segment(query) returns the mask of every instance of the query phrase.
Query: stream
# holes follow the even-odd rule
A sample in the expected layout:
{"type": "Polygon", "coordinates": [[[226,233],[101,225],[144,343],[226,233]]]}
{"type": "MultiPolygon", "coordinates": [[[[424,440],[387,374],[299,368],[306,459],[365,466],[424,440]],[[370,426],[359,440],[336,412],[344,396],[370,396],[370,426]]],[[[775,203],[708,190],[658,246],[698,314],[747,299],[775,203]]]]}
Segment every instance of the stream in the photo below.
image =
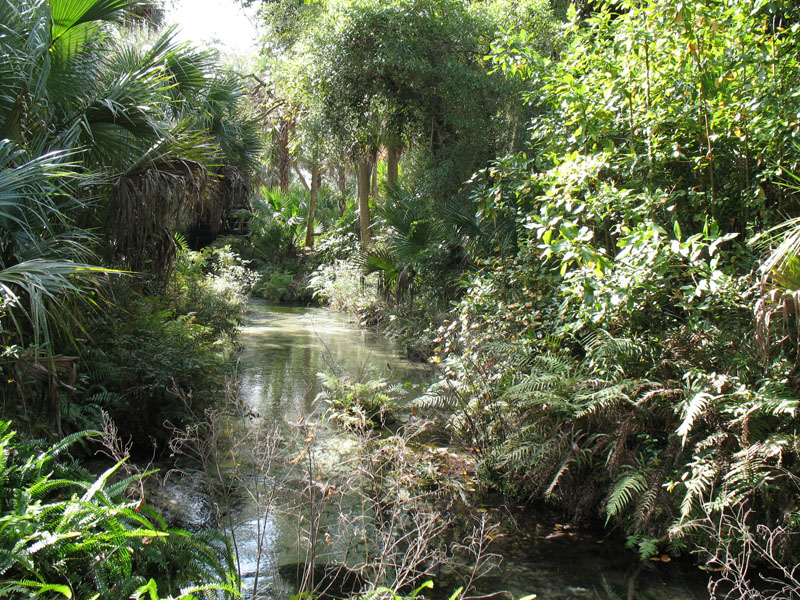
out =
{"type": "MultiPolygon", "coordinates": [[[[429,366],[406,360],[395,342],[351,323],[345,315],[318,308],[276,307],[252,300],[241,332],[240,385],[241,415],[225,419],[220,443],[229,457],[219,460],[228,480],[220,515],[235,543],[245,596],[283,600],[296,592],[297,581],[286,580],[286,566],[304,563],[350,565],[366,553],[360,540],[365,534],[363,501],[343,493],[330,500],[338,492],[357,445],[357,438],[327,421],[325,403],[316,400],[321,388],[318,372],[335,372],[338,377],[382,377],[403,387],[407,404],[422,393],[433,376],[429,366]]],[[[482,498],[464,509],[500,525],[489,550],[499,556],[491,561],[496,567],[477,583],[471,595],[490,594],[508,600],[534,595],[538,599],[597,598],[625,598],[636,563],[631,552],[616,541],[604,538],[602,531],[560,524],[553,516],[539,516],[534,510],[482,498]]],[[[704,585],[688,565],[649,563],[636,577],[637,598],[680,600],[709,597],[704,585]]],[[[461,584],[450,574],[437,581],[437,589],[446,599],[461,584]]],[[[456,457],[454,449],[441,447],[434,451],[456,457]]]]}

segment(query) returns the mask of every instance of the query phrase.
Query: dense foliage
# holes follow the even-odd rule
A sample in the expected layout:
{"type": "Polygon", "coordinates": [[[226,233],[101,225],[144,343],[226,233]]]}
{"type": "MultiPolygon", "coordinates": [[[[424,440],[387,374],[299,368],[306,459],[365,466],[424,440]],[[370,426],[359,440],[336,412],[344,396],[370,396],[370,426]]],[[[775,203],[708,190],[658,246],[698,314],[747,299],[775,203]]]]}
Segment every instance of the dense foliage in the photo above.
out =
{"type": "MultiPolygon", "coordinates": [[[[21,436],[59,438],[63,431],[100,427],[106,413],[118,422],[117,431],[139,452],[166,449],[165,420],[178,427],[189,412],[208,404],[225,385],[226,363],[252,277],[229,248],[193,253],[175,232],[183,232],[195,246],[208,241],[226,225],[233,210],[246,204],[249,179],[262,148],[260,133],[245,101],[248,90],[241,77],[220,67],[214,54],[176,42],[174,29],[160,32],[136,24],[153,11],[127,0],[3,0],[0,4],[0,348],[0,405],[4,418],[13,418],[21,436]]],[[[83,469],[53,460],[67,443],[50,448],[17,440],[4,421],[0,435],[0,521],[2,595],[129,598],[131,594],[192,596],[191,584],[201,596],[231,589],[225,542],[210,534],[169,530],[158,515],[123,497],[128,482],[116,482],[113,468],[97,479],[83,469]]]]}
{"type": "Polygon", "coordinates": [[[134,451],[151,453],[166,451],[171,428],[184,425],[188,413],[200,413],[222,396],[233,369],[231,358],[246,299],[257,278],[228,247],[195,251],[184,248],[178,251],[174,268],[163,292],[143,297],[128,279],[118,280],[110,288],[115,302],[87,323],[87,334],[97,342],[81,350],[81,365],[67,409],[67,419],[76,426],[96,427],[104,410],[111,416],[123,438],[134,440],[134,451]]]}
{"type": "Polygon", "coordinates": [[[88,437],[86,433],[72,435],[51,446],[20,442],[7,421],[0,421],[0,566],[0,597],[27,598],[129,598],[152,592],[183,598],[234,598],[237,583],[230,550],[224,539],[209,532],[191,535],[186,531],[168,528],[159,514],[148,507],[138,498],[125,497],[129,486],[145,474],[121,479],[115,475],[122,464],[116,464],[96,477],[68,458],[68,447],[88,437]]]}
{"type": "MultiPolygon", "coordinates": [[[[643,558],[689,548],[727,565],[746,529],[773,541],[754,558],[775,565],[797,564],[798,412],[800,329],[798,186],[800,179],[800,11],[791,0],[665,0],[563,3],[540,0],[367,0],[263,1],[260,13],[271,33],[264,47],[265,71],[248,79],[220,67],[213,54],[174,42],[174,33],[129,28],[127,0],[0,0],[0,368],[5,382],[0,401],[24,428],[56,431],[96,426],[104,410],[121,422],[123,432],[142,442],[165,420],[180,425],[186,401],[205,406],[220,388],[247,292],[278,302],[324,301],[407,338],[410,357],[440,364],[440,379],[421,404],[447,413],[450,432],[478,459],[485,484],[523,501],[549,501],[574,518],[599,518],[625,534],[643,558]],[[195,253],[222,232],[237,234],[195,253]],[[271,136],[272,148],[261,162],[262,139],[271,136]]],[[[391,399],[383,384],[329,380],[326,387],[339,418],[358,430],[381,423],[391,399]]]]}
{"type": "Polygon", "coordinates": [[[150,403],[164,405],[167,386],[208,388],[220,356],[213,344],[222,336],[232,339],[242,302],[240,289],[238,299],[201,281],[206,275],[199,263],[189,270],[176,263],[175,231],[183,231],[194,241],[220,230],[232,209],[246,201],[247,177],[261,148],[257,125],[244,107],[245,87],[237,76],[220,68],[212,54],[176,42],[174,32],[129,28],[128,11],[135,4],[121,0],[77,3],[57,0],[0,3],[0,55],[3,89],[0,99],[0,288],[2,292],[0,336],[4,407],[25,422],[37,423],[42,410],[49,418],[51,431],[61,432],[63,416],[74,425],[98,426],[97,409],[126,405],[129,411],[147,409],[150,403]],[[142,270],[150,276],[125,276],[108,267],[142,270]]]}
{"type": "MultiPolygon", "coordinates": [[[[797,205],[800,15],[792,2],[660,2],[585,3],[568,11],[559,36],[548,8],[527,3],[528,17],[512,18],[503,4],[439,3],[315,3],[291,38],[293,86],[283,88],[298,106],[296,126],[332,136],[327,151],[352,160],[359,197],[365,185],[372,185],[370,205],[359,202],[361,254],[329,254],[311,282],[320,298],[403,334],[419,335],[425,323],[437,323],[454,300],[458,306],[409,349],[442,365],[441,378],[423,404],[451,411],[450,431],[480,458],[485,483],[518,498],[553,502],[575,518],[601,518],[625,533],[643,557],[704,546],[708,555],[737,546],[729,515],[745,513],[751,531],[782,533],[766,561],[796,562],[797,488],[797,254],[797,205]],[[449,30],[459,22],[459,42],[481,56],[450,55],[449,30]],[[379,164],[371,177],[362,178],[360,160],[371,151],[379,164]],[[437,69],[443,64],[457,75],[454,93],[437,69]],[[398,146],[405,151],[398,171],[393,163],[398,146]],[[450,121],[453,106],[464,123],[450,121]]],[[[334,247],[340,233],[331,229],[319,240],[318,248],[334,247]]]]}
{"type": "MultiPolygon", "coordinates": [[[[527,82],[526,99],[542,113],[532,121],[529,149],[499,159],[472,179],[483,217],[502,222],[505,233],[491,253],[474,255],[481,264],[451,322],[439,329],[440,355],[446,374],[427,402],[456,408],[452,429],[481,457],[485,479],[512,495],[555,502],[573,515],[600,516],[625,531],[644,558],[668,548],[677,553],[689,541],[712,547],[727,540],[693,537],[703,519],[719,520],[728,511],[748,506],[750,523],[793,531],[797,523],[797,344],[790,290],[785,287],[793,258],[763,267],[765,257],[745,242],[795,209],[796,191],[786,185],[785,173],[797,170],[798,13],[792,4],[731,2],[717,3],[649,2],[606,5],[586,20],[572,12],[558,61],[538,55],[524,31],[510,32],[494,44],[495,68],[527,82]],[[762,346],[755,344],[759,310],[762,346]]],[[[787,534],[775,552],[789,565],[798,551],[787,534]]]]}

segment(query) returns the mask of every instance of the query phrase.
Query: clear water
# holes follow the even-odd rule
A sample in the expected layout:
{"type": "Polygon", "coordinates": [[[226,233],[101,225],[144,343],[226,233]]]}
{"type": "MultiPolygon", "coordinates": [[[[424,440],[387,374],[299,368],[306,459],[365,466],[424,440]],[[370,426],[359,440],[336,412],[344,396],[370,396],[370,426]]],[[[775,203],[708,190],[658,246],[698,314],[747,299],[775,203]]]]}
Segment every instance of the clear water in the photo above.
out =
{"type": "MultiPolygon", "coordinates": [[[[317,373],[336,368],[337,372],[356,377],[365,373],[406,384],[410,400],[420,394],[432,376],[428,367],[407,361],[395,343],[348,321],[346,316],[322,309],[269,306],[253,301],[241,334],[241,402],[253,416],[230,424],[234,436],[243,428],[265,433],[276,427],[281,439],[268,471],[255,466],[242,478],[242,491],[228,509],[235,536],[244,584],[252,590],[258,572],[259,594],[264,597],[285,597],[296,591],[275,574],[280,565],[304,562],[311,530],[309,506],[303,502],[303,490],[310,479],[323,488],[327,477],[344,468],[357,441],[325,421],[323,405],[315,400],[321,388],[317,373]],[[314,473],[309,475],[303,453],[309,433],[313,431],[314,473]],[[253,494],[253,490],[276,490],[269,502],[253,494]]],[[[636,565],[619,544],[603,539],[602,532],[563,528],[552,520],[543,519],[521,507],[489,505],[467,509],[487,514],[504,529],[493,550],[503,555],[501,565],[479,584],[478,592],[516,599],[533,594],[539,599],[602,598],[626,597],[628,580],[636,565]],[[604,581],[614,592],[604,590],[604,581]]],[[[658,564],[638,576],[637,597],[680,600],[708,597],[703,584],[674,565],[658,564]]],[[[352,541],[341,528],[343,514],[358,513],[357,502],[337,501],[321,506],[317,561],[347,563],[352,541]]],[[[248,447],[236,451],[247,454],[248,447]]]]}

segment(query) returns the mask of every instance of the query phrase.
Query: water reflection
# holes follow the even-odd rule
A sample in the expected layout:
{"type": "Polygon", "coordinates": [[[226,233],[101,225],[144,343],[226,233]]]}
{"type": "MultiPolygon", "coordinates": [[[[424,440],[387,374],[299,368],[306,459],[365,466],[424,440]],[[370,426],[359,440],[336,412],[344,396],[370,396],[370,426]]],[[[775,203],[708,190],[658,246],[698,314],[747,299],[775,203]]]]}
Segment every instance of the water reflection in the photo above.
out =
{"type": "MultiPolygon", "coordinates": [[[[430,367],[405,360],[397,343],[348,322],[346,316],[321,309],[271,306],[255,301],[250,306],[240,338],[243,349],[240,356],[240,398],[246,409],[256,415],[246,426],[266,431],[276,426],[281,437],[280,447],[270,468],[271,481],[278,486],[275,502],[256,501],[245,493],[242,504],[231,508],[236,511],[235,535],[245,587],[252,588],[258,570],[260,583],[268,583],[264,597],[284,596],[295,591],[281,588],[275,573],[277,566],[306,561],[305,549],[313,529],[308,521],[312,518],[303,490],[310,478],[304,470],[305,461],[298,460],[307,449],[305,443],[312,428],[314,439],[314,464],[320,475],[341,470],[355,448],[355,439],[322,419],[325,406],[316,400],[321,388],[318,373],[325,372],[353,377],[383,377],[394,383],[406,383],[408,402],[422,392],[430,377],[430,367]]],[[[336,528],[343,514],[356,512],[360,507],[326,503],[319,518],[319,536],[329,532],[331,542],[317,552],[317,561],[347,562],[348,543],[336,528]]],[[[264,476],[253,472],[252,477],[264,476]]]]}
{"type": "MultiPolygon", "coordinates": [[[[408,382],[409,401],[421,393],[431,375],[427,366],[407,362],[395,343],[349,322],[345,316],[320,309],[273,307],[255,301],[251,306],[241,336],[241,399],[247,409],[258,415],[246,426],[265,432],[276,426],[280,433],[280,447],[268,477],[263,473],[250,473],[250,485],[256,481],[260,490],[277,489],[278,497],[274,503],[243,493],[244,502],[230,509],[236,512],[235,536],[246,587],[252,587],[258,570],[260,583],[267,583],[263,597],[287,597],[296,590],[284,588],[275,573],[278,566],[305,561],[312,516],[303,491],[309,479],[302,460],[306,438],[313,427],[315,469],[319,470],[320,489],[324,488],[323,476],[344,469],[356,441],[321,418],[325,407],[314,401],[321,388],[317,373],[327,371],[358,378],[366,375],[381,376],[393,383],[408,382]]],[[[553,522],[537,524],[519,510],[489,506],[480,510],[507,524],[506,537],[496,548],[505,556],[501,567],[480,586],[485,593],[507,590],[505,598],[536,594],[537,599],[612,598],[602,590],[604,579],[625,597],[626,577],[632,569],[620,546],[608,543],[595,533],[587,531],[552,537],[553,522]]],[[[662,571],[639,575],[639,597],[681,600],[704,597],[696,581],[687,585],[679,571],[662,571]]],[[[352,537],[341,536],[338,526],[359,510],[345,501],[324,505],[320,520],[319,537],[330,531],[332,541],[320,554],[324,560],[346,563],[352,537]]]]}
{"type": "Polygon", "coordinates": [[[241,398],[249,408],[260,415],[282,422],[297,422],[300,418],[319,413],[321,407],[315,405],[314,401],[321,388],[317,374],[324,371],[347,374],[356,379],[365,375],[385,377],[395,382],[409,382],[412,396],[419,391],[429,376],[430,370],[424,365],[413,364],[403,358],[396,343],[348,322],[345,316],[322,309],[289,307],[272,307],[259,303],[253,303],[241,335],[242,350],[240,361],[242,378],[241,398]]]}

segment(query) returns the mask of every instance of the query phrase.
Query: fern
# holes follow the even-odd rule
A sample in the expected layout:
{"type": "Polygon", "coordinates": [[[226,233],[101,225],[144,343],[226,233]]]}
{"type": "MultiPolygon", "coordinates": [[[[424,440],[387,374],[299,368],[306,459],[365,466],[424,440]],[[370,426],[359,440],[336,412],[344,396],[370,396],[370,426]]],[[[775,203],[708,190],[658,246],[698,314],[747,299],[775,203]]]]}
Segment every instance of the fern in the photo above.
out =
{"type": "Polygon", "coordinates": [[[654,556],[658,553],[660,541],[658,538],[647,538],[638,543],[638,551],[640,560],[644,561],[654,556]]]}
{"type": "MultiPolygon", "coordinates": [[[[162,518],[148,519],[154,513],[146,508],[140,512],[138,502],[124,502],[119,496],[130,482],[130,478],[112,485],[108,482],[120,465],[115,465],[96,478],[89,478],[85,471],[54,462],[53,457],[87,433],[83,433],[41,451],[16,444],[12,435],[0,436],[0,452],[7,457],[2,466],[2,478],[15,490],[12,498],[0,496],[0,575],[7,580],[0,583],[0,594],[18,593],[32,596],[58,592],[62,583],[80,597],[89,597],[94,590],[104,596],[127,590],[126,596],[141,584],[143,572],[165,575],[168,569],[176,585],[195,585],[198,592],[208,589],[226,590],[231,596],[236,582],[230,545],[218,537],[198,534],[194,537],[183,531],[166,529],[162,518]],[[63,495],[73,492],[65,501],[52,496],[56,493],[63,495]],[[24,584],[35,581],[37,589],[24,584]]],[[[0,421],[0,431],[7,432],[9,428],[0,421]]]]}
{"type": "Polygon", "coordinates": [[[650,516],[655,509],[659,494],[659,487],[657,486],[650,485],[646,491],[640,495],[635,512],[634,517],[638,528],[642,528],[647,524],[650,519],[650,516]]]}
{"type": "Polygon", "coordinates": [[[596,391],[578,394],[575,399],[579,407],[575,414],[575,418],[581,418],[589,416],[604,414],[623,403],[630,403],[630,398],[627,392],[630,382],[623,382],[601,388],[596,391]]]}
{"type": "Polygon", "coordinates": [[[428,408],[443,411],[453,411],[462,407],[458,395],[445,392],[439,392],[432,388],[423,395],[413,401],[413,406],[421,408],[428,408]]]}
{"type": "Polygon", "coordinates": [[[690,465],[691,473],[685,475],[684,485],[686,489],[686,492],[680,506],[681,522],[690,516],[698,500],[710,493],[718,472],[718,467],[711,461],[701,457],[696,457],[690,465]]]}
{"type": "Polygon", "coordinates": [[[601,583],[601,584],[605,600],[623,600],[623,596],[618,593],[607,581],[604,576],[601,583]]]}
{"type": "Polygon", "coordinates": [[[635,498],[646,492],[648,486],[647,482],[640,472],[635,472],[622,477],[616,482],[614,487],[609,496],[606,507],[607,522],[614,518],[619,517],[635,498]]]}
{"type": "Polygon", "coordinates": [[[68,586],[57,584],[50,584],[29,580],[22,580],[20,581],[11,581],[4,583],[0,583],[0,594],[5,594],[11,592],[23,592],[29,590],[35,590],[35,595],[38,596],[50,592],[55,592],[69,599],[73,597],[72,592],[68,586]]]}
{"type": "Polygon", "coordinates": [[[769,439],[752,445],[738,452],[733,455],[733,462],[728,471],[723,477],[724,488],[727,495],[727,501],[734,504],[739,503],[748,498],[768,484],[783,475],[781,470],[777,466],[781,464],[784,452],[792,441],[782,436],[774,436],[769,439]]]}
{"type": "Polygon", "coordinates": [[[682,412],[682,421],[676,432],[681,439],[684,446],[686,442],[687,437],[692,430],[694,424],[698,417],[705,412],[712,403],[720,397],[704,391],[701,391],[694,394],[690,400],[685,405],[682,412]]]}

